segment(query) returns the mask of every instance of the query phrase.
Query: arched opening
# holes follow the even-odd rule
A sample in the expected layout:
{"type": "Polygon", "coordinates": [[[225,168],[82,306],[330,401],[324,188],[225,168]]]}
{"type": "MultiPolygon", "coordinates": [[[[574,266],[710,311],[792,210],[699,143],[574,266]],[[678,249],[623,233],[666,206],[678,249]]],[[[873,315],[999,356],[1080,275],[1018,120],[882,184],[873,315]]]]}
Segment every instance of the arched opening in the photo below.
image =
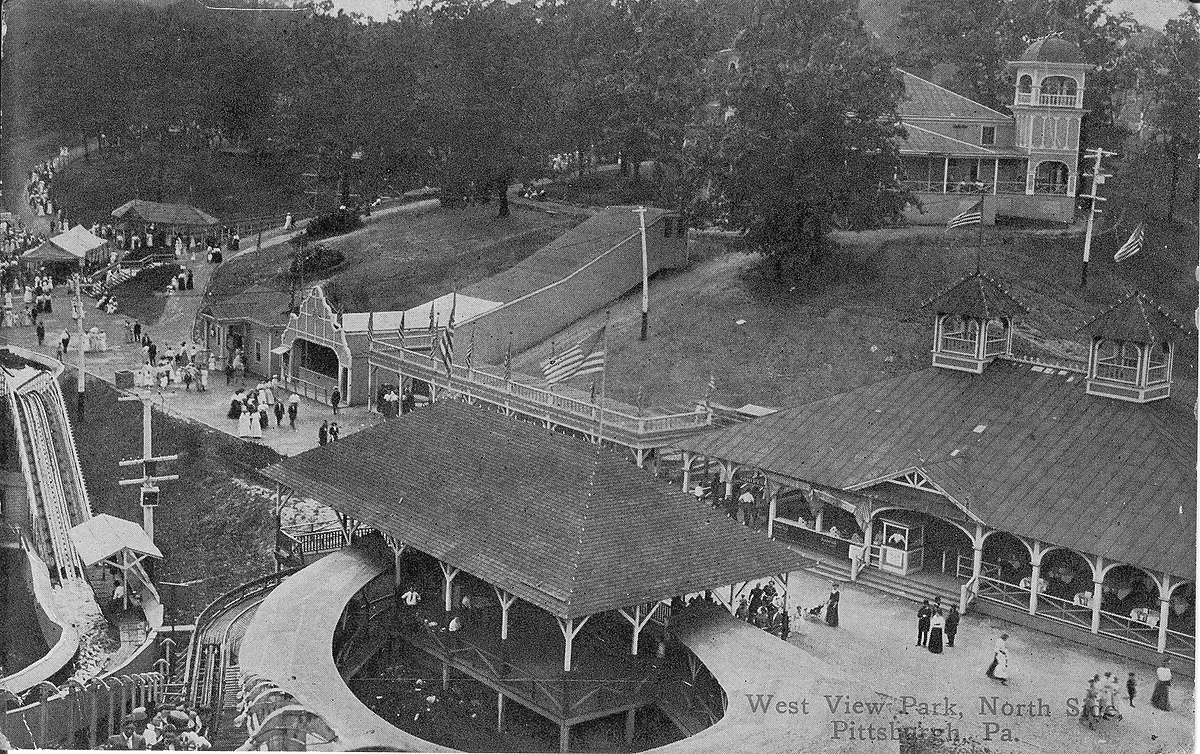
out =
{"type": "MultiPolygon", "coordinates": [[[[1184,638],[1194,638],[1195,628],[1195,614],[1196,594],[1195,583],[1190,582],[1177,585],[1170,592],[1170,601],[1168,625],[1169,632],[1175,632],[1182,634],[1184,638]]],[[[1169,645],[1171,640],[1169,636],[1169,645]]]]}
{"type": "Polygon", "coordinates": [[[1100,340],[1095,348],[1096,358],[1095,376],[1099,379],[1115,381],[1130,384],[1137,384],[1139,368],[1140,348],[1137,344],[1106,340],[1100,340]]]}
{"type": "Polygon", "coordinates": [[[979,322],[973,319],[954,314],[947,314],[942,317],[941,335],[939,345],[941,351],[970,355],[975,355],[979,332],[979,322]]]}
{"type": "Polygon", "coordinates": [[[1171,377],[1170,371],[1171,357],[1170,346],[1167,342],[1151,345],[1148,355],[1147,385],[1164,383],[1169,382],[1171,377]]]}
{"type": "Polygon", "coordinates": [[[1138,612],[1147,611],[1153,614],[1156,625],[1160,602],[1159,589],[1153,577],[1142,569],[1129,565],[1119,565],[1106,572],[1102,587],[1101,609],[1106,612],[1123,616],[1138,612]]]}
{"type": "Polygon", "coordinates": [[[1073,78],[1065,76],[1050,76],[1042,80],[1040,91],[1040,104],[1046,106],[1073,107],[1076,103],[1078,84],[1073,78]]]}
{"type": "Polygon", "coordinates": [[[1058,161],[1045,161],[1038,164],[1035,179],[1035,193],[1046,194],[1066,194],[1069,176],[1069,169],[1065,163],[1058,161]]]}
{"type": "Polygon", "coordinates": [[[1025,74],[1020,77],[1018,84],[1018,91],[1023,94],[1028,94],[1032,92],[1033,79],[1029,74],[1025,74]]]}
{"type": "Polygon", "coordinates": [[[989,319],[986,325],[986,329],[985,356],[993,356],[1007,353],[1008,347],[1008,328],[1007,321],[999,319],[989,319]]]}
{"type": "Polygon", "coordinates": [[[983,547],[983,575],[1014,586],[1032,574],[1031,558],[1029,550],[1023,542],[1015,536],[1006,532],[994,532],[986,536],[983,547]]]}
{"type": "Polygon", "coordinates": [[[1052,596],[1078,603],[1085,604],[1090,600],[1093,587],[1092,567],[1085,557],[1074,551],[1062,548],[1056,548],[1043,555],[1039,576],[1047,581],[1047,593],[1052,596]]]}

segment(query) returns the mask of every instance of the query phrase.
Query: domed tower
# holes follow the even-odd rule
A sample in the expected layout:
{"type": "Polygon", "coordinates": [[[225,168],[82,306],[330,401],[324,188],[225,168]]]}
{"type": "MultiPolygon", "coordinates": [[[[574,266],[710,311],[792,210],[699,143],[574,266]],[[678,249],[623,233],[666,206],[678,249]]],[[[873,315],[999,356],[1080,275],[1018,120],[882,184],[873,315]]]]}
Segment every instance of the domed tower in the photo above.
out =
{"type": "Polygon", "coordinates": [[[1181,335],[1188,335],[1188,330],[1148,297],[1134,291],[1079,329],[1091,335],[1086,388],[1088,393],[1132,402],[1145,403],[1166,398],[1170,395],[1175,346],[1181,335]]]}
{"type": "Polygon", "coordinates": [[[1025,195],[1061,196],[1059,203],[1072,210],[1077,189],[1077,168],[1081,121],[1085,111],[1083,105],[1086,71],[1091,68],[1076,45],[1058,37],[1050,36],[1036,41],[1028,47],[1017,61],[1010,61],[1009,66],[1016,69],[1016,87],[1011,108],[1016,120],[1016,147],[1028,153],[1025,195]]]}
{"type": "Polygon", "coordinates": [[[1011,355],[1013,317],[1027,314],[1029,310],[1014,298],[995,281],[979,272],[963,279],[923,305],[935,311],[935,332],[932,362],[934,366],[979,374],[997,356],[1011,355]]]}

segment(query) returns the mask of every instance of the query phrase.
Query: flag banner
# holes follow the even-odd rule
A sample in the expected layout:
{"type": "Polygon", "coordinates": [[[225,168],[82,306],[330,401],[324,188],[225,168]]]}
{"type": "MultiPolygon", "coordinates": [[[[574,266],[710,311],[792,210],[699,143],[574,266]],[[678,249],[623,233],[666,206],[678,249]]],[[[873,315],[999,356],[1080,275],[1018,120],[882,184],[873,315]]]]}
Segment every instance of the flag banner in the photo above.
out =
{"type": "Polygon", "coordinates": [[[1140,251],[1144,245],[1145,235],[1145,228],[1144,223],[1139,223],[1129,238],[1114,255],[1114,261],[1120,262],[1131,257],[1140,251]]]}
{"type": "Polygon", "coordinates": [[[947,223],[947,229],[951,229],[976,224],[982,224],[982,201],[975,204],[971,207],[953,218],[947,223]]]}
{"type": "Polygon", "coordinates": [[[510,332],[510,336],[503,361],[503,378],[506,382],[510,382],[512,377],[511,372],[512,344],[510,332]]]}
{"type": "Polygon", "coordinates": [[[404,312],[402,312],[399,327],[397,332],[398,334],[398,345],[403,350],[405,346],[405,317],[404,312]]]}
{"type": "Polygon", "coordinates": [[[605,360],[604,347],[605,326],[592,336],[559,354],[540,363],[545,379],[552,384],[564,381],[570,378],[603,372],[605,360]]]}
{"type": "Polygon", "coordinates": [[[435,303],[431,301],[431,305],[429,319],[429,324],[428,328],[431,335],[436,331],[435,310],[435,303]]]}
{"type": "Polygon", "coordinates": [[[466,368],[470,373],[473,363],[473,355],[475,340],[475,332],[472,328],[471,338],[466,352],[465,363],[466,368]]]}
{"type": "Polygon", "coordinates": [[[455,295],[446,327],[442,331],[438,343],[438,349],[448,377],[452,375],[453,342],[456,301],[455,295]]]}

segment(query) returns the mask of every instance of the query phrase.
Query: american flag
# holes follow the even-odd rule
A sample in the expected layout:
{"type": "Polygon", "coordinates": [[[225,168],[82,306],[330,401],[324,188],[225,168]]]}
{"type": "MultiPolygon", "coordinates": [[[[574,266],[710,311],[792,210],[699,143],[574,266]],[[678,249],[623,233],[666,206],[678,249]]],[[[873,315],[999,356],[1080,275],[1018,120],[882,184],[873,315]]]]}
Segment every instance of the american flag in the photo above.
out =
{"type": "Polygon", "coordinates": [[[456,293],[455,295],[446,327],[442,331],[438,343],[439,352],[448,376],[452,375],[453,340],[456,303],[456,293]]]}
{"type": "Polygon", "coordinates": [[[465,366],[469,373],[472,368],[475,337],[475,331],[473,327],[471,337],[466,353],[465,362],[465,366]]]}
{"type": "Polygon", "coordinates": [[[564,381],[570,378],[604,372],[606,326],[600,329],[596,334],[555,356],[542,362],[541,365],[545,379],[552,384],[564,381]]]}
{"type": "Polygon", "coordinates": [[[436,329],[435,314],[435,301],[431,301],[431,305],[429,319],[429,324],[428,328],[431,335],[435,333],[436,329]]]}
{"type": "Polygon", "coordinates": [[[1145,228],[1144,223],[1139,223],[1129,238],[1114,255],[1114,261],[1120,262],[1132,256],[1142,249],[1145,239],[1145,228]]]}
{"type": "Polygon", "coordinates": [[[976,203],[966,210],[953,218],[947,224],[947,229],[951,229],[976,224],[982,224],[982,201],[976,203]]]}
{"type": "Polygon", "coordinates": [[[398,330],[398,344],[401,349],[404,350],[405,330],[405,313],[401,312],[401,318],[398,330]]]}

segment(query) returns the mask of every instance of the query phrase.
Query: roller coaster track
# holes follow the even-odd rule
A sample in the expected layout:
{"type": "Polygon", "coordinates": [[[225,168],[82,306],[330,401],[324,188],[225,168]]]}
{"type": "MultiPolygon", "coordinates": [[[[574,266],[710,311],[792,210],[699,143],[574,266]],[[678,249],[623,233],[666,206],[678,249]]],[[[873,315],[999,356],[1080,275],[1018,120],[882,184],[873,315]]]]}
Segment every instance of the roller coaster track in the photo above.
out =
{"type": "Polygon", "coordinates": [[[84,569],[68,533],[74,525],[90,518],[92,514],[58,384],[54,379],[36,379],[9,394],[10,407],[18,425],[19,451],[31,501],[36,501],[44,518],[54,562],[52,569],[62,581],[85,578],[84,569]],[[54,423],[58,424],[66,435],[55,436],[54,423]],[[47,391],[50,397],[49,402],[42,391],[47,391]],[[72,498],[79,504],[72,507],[72,498]]]}

